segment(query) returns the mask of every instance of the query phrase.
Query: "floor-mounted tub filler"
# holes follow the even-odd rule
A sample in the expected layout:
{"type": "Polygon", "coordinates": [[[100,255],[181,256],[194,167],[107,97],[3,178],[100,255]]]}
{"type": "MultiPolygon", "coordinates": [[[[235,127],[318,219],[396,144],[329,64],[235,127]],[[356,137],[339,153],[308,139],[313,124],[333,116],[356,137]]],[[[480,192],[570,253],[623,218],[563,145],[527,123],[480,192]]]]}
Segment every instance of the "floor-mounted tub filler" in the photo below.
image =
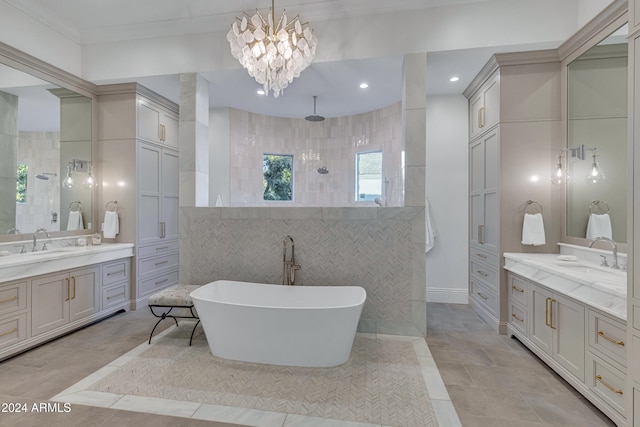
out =
{"type": "Polygon", "coordinates": [[[191,296],[201,321],[211,352],[218,357],[242,361],[286,366],[327,367],[337,366],[348,361],[366,294],[364,288],[352,286],[287,286],[222,280],[204,285],[192,292],[191,296]]]}

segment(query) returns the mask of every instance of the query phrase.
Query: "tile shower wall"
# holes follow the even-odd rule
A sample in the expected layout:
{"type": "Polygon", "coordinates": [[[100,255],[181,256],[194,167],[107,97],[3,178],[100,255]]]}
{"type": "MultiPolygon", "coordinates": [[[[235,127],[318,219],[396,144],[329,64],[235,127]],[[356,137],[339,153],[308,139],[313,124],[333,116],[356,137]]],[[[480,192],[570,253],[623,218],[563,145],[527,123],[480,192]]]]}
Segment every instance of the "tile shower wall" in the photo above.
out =
{"type": "Polygon", "coordinates": [[[367,296],[359,327],[359,331],[424,336],[426,332],[426,304],[424,248],[424,209],[419,207],[374,209],[363,208],[200,208],[182,207],[181,216],[180,282],[198,285],[222,279],[282,284],[283,239],[290,234],[295,241],[296,262],[303,267],[295,274],[299,285],[356,285],[365,288],[367,296]]]}
{"type": "Polygon", "coordinates": [[[288,206],[358,206],[374,205],[373,201],[357,202],[355,195],[355,158],[357,152],[383,150],[383,175],[387,181],[387,194],[382,193],[389,206],[404,206],[402,155],[403,150],[402,125],[402,103],[397,103],[379,110],[357,115],[326,119],[322,122],[308,122],[303,119],[277,118],[230,109],[230,206],[271,206],[284,203],[288,206]],[[263,191],[262,162],[264,153],[294,155],[294,194],[292,202],[265,202],[262,198],[263,191]],[[324,175],[317,173],[317,169],[325,165],[331,173],[324,175]]]}
{"type": "Polygon", "coordinates": [[[28,165],[26,203],[18,203],[16,207],[16,227],[23,232],[31,232],[43,227],[50,231],[60,231],[60,225],[60,137],[59,132],[24,132],[19,132],[18,159],[28,165]],[[58,174],[54,177],[48,174],[49,180],[36,179],[36,175],[46,172],[58,174]],[[55,223],[51,222],[51,212],[56,212],[59,220],[55,223]]]}

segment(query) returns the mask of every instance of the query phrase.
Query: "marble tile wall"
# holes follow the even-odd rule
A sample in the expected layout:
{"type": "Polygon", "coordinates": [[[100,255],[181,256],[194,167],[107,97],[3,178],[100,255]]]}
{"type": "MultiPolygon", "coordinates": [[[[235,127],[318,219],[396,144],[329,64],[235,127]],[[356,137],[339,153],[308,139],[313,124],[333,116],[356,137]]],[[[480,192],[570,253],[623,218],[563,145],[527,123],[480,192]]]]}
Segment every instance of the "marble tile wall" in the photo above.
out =
{"type": "Polygon", "coordinates": [[[60,231],[60,220],[55,223],[51,223],[51,212],[57,212],[59,220],[60,211],[60,137],[59,132],[19,132],[18,159],[28,165],[26,203],[18,203],[16,207],[16,227],[23,232],[31,232],[43,227],[50,231],[60,231]],[[43,173],[54,173],[58,176],[47,175],[49,180],[36,179],[36,175],[43,173]]]}
{"type": "Polygon", "coordinates": [[[4,234],[9,229],[15,226],[14,222],[16,205],[15,203],[6,203],[5,201],[15,201],[16,183],[16,163],[18,135],[17,126],[18,97],[8,93],[0,91],[0,153],[3,153],[0,157],[0,199],[4,202],[0,204],[0,234],[4,234]]]}
{"type": "Polygon", "coordinates": [[[383,150],[383,175],[388,181],[386,199],[388,206],[404,206],[402,154],[404,148],[402,129],[402,107],[400,102],[379,110],[352,116],[329,118],[322,122],[308,122],[302,119],[278,118],[230,109],[230,206],[270,206],[286,204],[286,206],[351,206],[374,205],[373,201],[357,202],[355,196],[355,158],[357,152],[383,150]],[[294,200],[290,202],[271,202],[262,200],[262,162],[264,154],[294,154],[294,200]],[[325,166],[331,171],[325,175],[317,174],[317,168],[325,166]]]}
{"type": "Polygon", "coordinates": [[[182,283],[200,285],[219,279],[282,284],[282,263],[283,239],[289,234],[295,241],[296,262],[303,267],[296,274],[299,285],[361,285],[368,293],[358,329],[363,332],[424,336],[426,332],[426,301],[424,247],[424,209],[419,207],[409,208],[270,208],[266,207],[244,208],[195,208],[181,207],[180,279],[182,283]]]}

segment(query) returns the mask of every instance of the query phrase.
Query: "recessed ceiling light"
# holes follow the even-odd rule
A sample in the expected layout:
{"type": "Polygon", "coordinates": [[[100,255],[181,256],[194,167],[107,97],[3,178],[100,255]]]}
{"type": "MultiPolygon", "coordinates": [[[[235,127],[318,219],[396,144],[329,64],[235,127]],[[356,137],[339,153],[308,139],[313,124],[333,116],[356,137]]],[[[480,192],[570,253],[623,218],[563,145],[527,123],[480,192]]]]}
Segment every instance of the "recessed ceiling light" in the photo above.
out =
{"type": "Polygon", "coordinates": [[[265,95],[265,91],[261,89],[259,89],[258,91],[257,89],[257,94],[260,95],[265,95]]]}
{"type": "Polygon", "coordinates": [[[449,81],[452,82],[456,82],[460,79],[459,78],[458,76],[454,76],[450,78],[449,81]]]}
{"type": "Polygon", "coordinates": [[[369,87],[368,83],[363,82],[364,83],[362,83],[358,86],[362,89],[365,89],[369,87]]]}

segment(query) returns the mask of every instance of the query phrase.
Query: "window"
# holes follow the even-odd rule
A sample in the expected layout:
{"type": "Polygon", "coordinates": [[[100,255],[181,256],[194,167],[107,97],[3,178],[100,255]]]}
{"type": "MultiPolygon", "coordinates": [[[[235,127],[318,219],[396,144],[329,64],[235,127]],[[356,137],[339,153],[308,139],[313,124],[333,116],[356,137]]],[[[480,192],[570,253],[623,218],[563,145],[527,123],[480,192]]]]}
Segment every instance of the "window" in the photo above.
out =
{"type": "Polygon", "coordinates": [[[373,200],[376,198],[381,198],[382,184],[382,150],[376,151],[356,153],[356,201],[373,200]]]}
{"type": "Polygon", "coordinates": [[[266,154],[266,152],[263,157],[263,200],[288,201],[292,201],[293,173],[293,155],[266,154]]]}
{"type": "Polygon", "coordinates": [[[28,166],[25,164],[17,164],[17,172],[16,203],[25,203],[26,201],[27,180],[28,172],[28,166]]]}

